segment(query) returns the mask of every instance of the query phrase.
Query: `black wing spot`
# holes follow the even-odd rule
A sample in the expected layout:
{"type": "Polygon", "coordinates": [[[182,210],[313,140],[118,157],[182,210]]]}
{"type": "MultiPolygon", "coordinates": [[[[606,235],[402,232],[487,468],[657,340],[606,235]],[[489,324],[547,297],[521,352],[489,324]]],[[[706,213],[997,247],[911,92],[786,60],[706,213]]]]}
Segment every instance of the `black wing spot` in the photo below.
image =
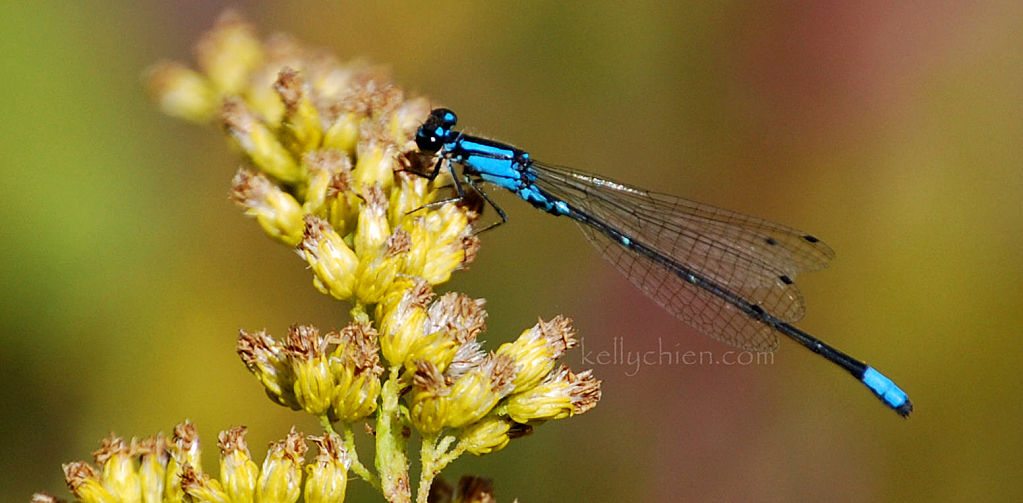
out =
{"type": "Polygon", "coordinates": [[[811,235],[804,235],[802,238],[808,242],[812,243],[816,243],[820,241],[819,239],[811,235]]]}
{"type": "Polygon", "coordinates": [[[773,237],[769,237],[765,239],[765,242],[769,245],[774,246],[778,244],[778,243],[773,237]]]}
{"type": "Polygon", "coordinates": [[[793,284],[793,280],[789,277],[786,275],[782,275],[778,277],[782,282],[788,285],[789,285],[793,284]]]}
{"type": "Polygon", "coordinates": [[[750,309],[754,314],[761,315],[761,316],[765,314],[765,312],[763,308],[759,305],[755,304],[751,304],[750,309]]]}

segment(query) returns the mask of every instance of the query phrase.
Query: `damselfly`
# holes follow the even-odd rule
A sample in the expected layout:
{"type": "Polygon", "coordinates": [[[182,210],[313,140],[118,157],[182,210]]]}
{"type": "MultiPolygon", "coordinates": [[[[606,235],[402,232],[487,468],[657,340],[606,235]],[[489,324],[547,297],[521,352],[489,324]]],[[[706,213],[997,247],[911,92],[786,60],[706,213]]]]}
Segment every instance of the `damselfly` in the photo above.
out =
{"type": "Polygon", "coordinates": [[[588,240],[639,289],[676,317],[710,337],[744,350],[771,351],[777,348],[779,332],[848,371],[870,389],[882,402],[905,418],[913,409],[908,396],[883,374],[790,324],[802,318],[806,304],[793,280],[797,274],[825,268],[835,253],[816,237],[782,225],[665,194],[655,193],[571,169],[534,161],[526,151],[505,144],[455,131],[456,115],[448,109],[435,109],[417,132],[416,141],[421,152],[439,157],[427,177],[433,178],[445,168],[451,173],[459,197],[464,196],[463,182],[485,199],[506,222],[506,215],[480,187],[481,180],[503,187],[543,211],[575,220],[588,240]],[[461,177],[455,174],[453,163],[462,166],[461,177]]]}

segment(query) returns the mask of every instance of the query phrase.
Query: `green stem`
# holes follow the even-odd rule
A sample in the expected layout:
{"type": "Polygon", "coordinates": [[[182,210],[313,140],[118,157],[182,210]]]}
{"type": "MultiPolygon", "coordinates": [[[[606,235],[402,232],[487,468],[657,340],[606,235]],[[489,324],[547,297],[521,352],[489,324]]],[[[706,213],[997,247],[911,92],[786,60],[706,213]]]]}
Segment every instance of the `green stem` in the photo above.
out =
{"type": "Polygon", "coordinates": [[[423,435],[420,452],[421,466],[420,480],[418,486],[416,503],[427,503],[430,489],[433,481],[439,471],[435,469],[435,450],[438,434],[423,435]]]}
{"type": "Polygon", "coordinates": [[[325,413],[321,415],[317,416],[322,428],[329,434],[337,434],[333,427],[329,419],[325,413]]]}
{"type": "Polygon", "coordinates": [[[437,475],[449,464],[465,452],[465,445],[460,441],[452,450],[448,451],[449,446],[458,438],[453,435],[446,435],[442,437],[437,433],[423,438],[420,452],[422,467],[422,471],[417,496],[417,503],[427,503],[430,488],[437,475]]]}
{"type": "Polygon", "coordinates": [[[360,302],[356,301],[351,309],[350,314],[354,322],[359,323],[369,323],[370,319],[365,305],[360,302]]]}
{"type": "Polygon", "coordinates": [[[444,444],[442,454],[436,458],[435,463],[436,464],[438,473],[446,467],[450,463],[456,459],[464,453],[466,448],[464,443],[460,442],[452,449],[450,451],[444,452],[451,441],[456,438],[452,436],[447,436],[442,443],[444,444]]]}
{"type": "Polygon", "coordinates": [[[382,494],[390,503],[411,503],[411,491],[408,474],[407,443],[409,428],[407,421],[403,420],[399,406],[398,399],[400,388],[398,381],[398,373],[401,367],[392,367],[388,378],[383,385],[381,391],[381,406],[377,416],[375,465],[380,476],[382,494]]]}

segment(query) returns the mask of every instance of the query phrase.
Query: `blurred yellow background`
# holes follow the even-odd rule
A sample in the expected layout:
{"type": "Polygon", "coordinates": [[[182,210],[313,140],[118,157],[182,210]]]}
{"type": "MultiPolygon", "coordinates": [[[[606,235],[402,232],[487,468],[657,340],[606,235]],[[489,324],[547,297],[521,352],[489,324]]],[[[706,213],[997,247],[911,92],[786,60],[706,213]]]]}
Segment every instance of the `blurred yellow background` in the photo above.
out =
{"type": "MultiPolygon", "coordinates": [[[[346,58],[364,57],[390,66],[398,83],[458,112],[464,128],[529,149],[535,157],[790,224],[819,236],[839,252],[832,269],[800,278],[810,311],[800,327],[881,369],[910,393],[917,412],[902,421],[839,370],[786,340],[770,365],[590,365],[604,382],[604,398],[594,412],[546,426],[495,455],[460,460],[446,471],[450,479],[468,473],[493,477],[500,501],[912,501],[1013,500],[1023,493],[1023,378],[1018,360],[1023,350],[1023,10],[1021,2],[804,2],[604,2],[440,3],[403,2],[343,5],[337,2],[252,2],[237,6],[266,35],[280,30],[346,58]]],[[[41,489],[66,498],[60,463],[88,457],[108,431],[143,437],[188,418],[198,424],[212,471],[217,431],[245,423],[257,458],[292,425],[316,433],[314,420],[270,404],[233,352],[238,327],[282,333],[296,321],[332,328],[344,325],[348,309],[315,291],[302,261],[270,240],[227,199],[228,183],[238,163],[215,127],[197,127],[162,115],[145,95],[141,72],[157,59],[191,60],[191,45],[228,3],[192,2],[3,2],[0,14],[4,75],[0,129],[0,230],[2,422],[0,501],[24,501],[41,489]]],[[[591,357],[623,340],[625,351],[729,351],[684,327],[633,289],[589,247],[572,226],[500,193],[510,224],[485,234],[478,262],[445,287],[488,299],[490,347],[559,312],[573,317],[591,357]]],[[[352,482],[352,500],[371,500],[364,483],[352,482]]],[[[578,350],[567,359],[576,370],[588,367],[578,350]]]]}

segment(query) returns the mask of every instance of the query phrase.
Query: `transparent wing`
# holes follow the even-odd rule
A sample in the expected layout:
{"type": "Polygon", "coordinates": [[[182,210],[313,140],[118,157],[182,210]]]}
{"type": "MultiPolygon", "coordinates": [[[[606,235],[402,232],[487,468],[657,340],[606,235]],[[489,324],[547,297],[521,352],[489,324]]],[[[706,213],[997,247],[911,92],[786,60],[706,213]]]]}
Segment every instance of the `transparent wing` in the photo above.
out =
{"type": "MultiPolygon", "coordinates": [[[[542,190],[651,249],[655,253],[695,273],[764,310],[781,321],[791,322],[800,319],[805,312],[805,304],[794,279],[797,274],[826,267],[835,254],[826,244],[796,229],[677,197],[648,191],[565,168],[534,162],[535,183],[542,190]]],[[[679,276],[650,255],[622,245],[591,226],[579,224],[587,239],[635,285],[671,313],[708,336],[740,348],[761,351],[774,350],[778,339],[770,327],[748,316],[728,302],[679,276]]]]}

